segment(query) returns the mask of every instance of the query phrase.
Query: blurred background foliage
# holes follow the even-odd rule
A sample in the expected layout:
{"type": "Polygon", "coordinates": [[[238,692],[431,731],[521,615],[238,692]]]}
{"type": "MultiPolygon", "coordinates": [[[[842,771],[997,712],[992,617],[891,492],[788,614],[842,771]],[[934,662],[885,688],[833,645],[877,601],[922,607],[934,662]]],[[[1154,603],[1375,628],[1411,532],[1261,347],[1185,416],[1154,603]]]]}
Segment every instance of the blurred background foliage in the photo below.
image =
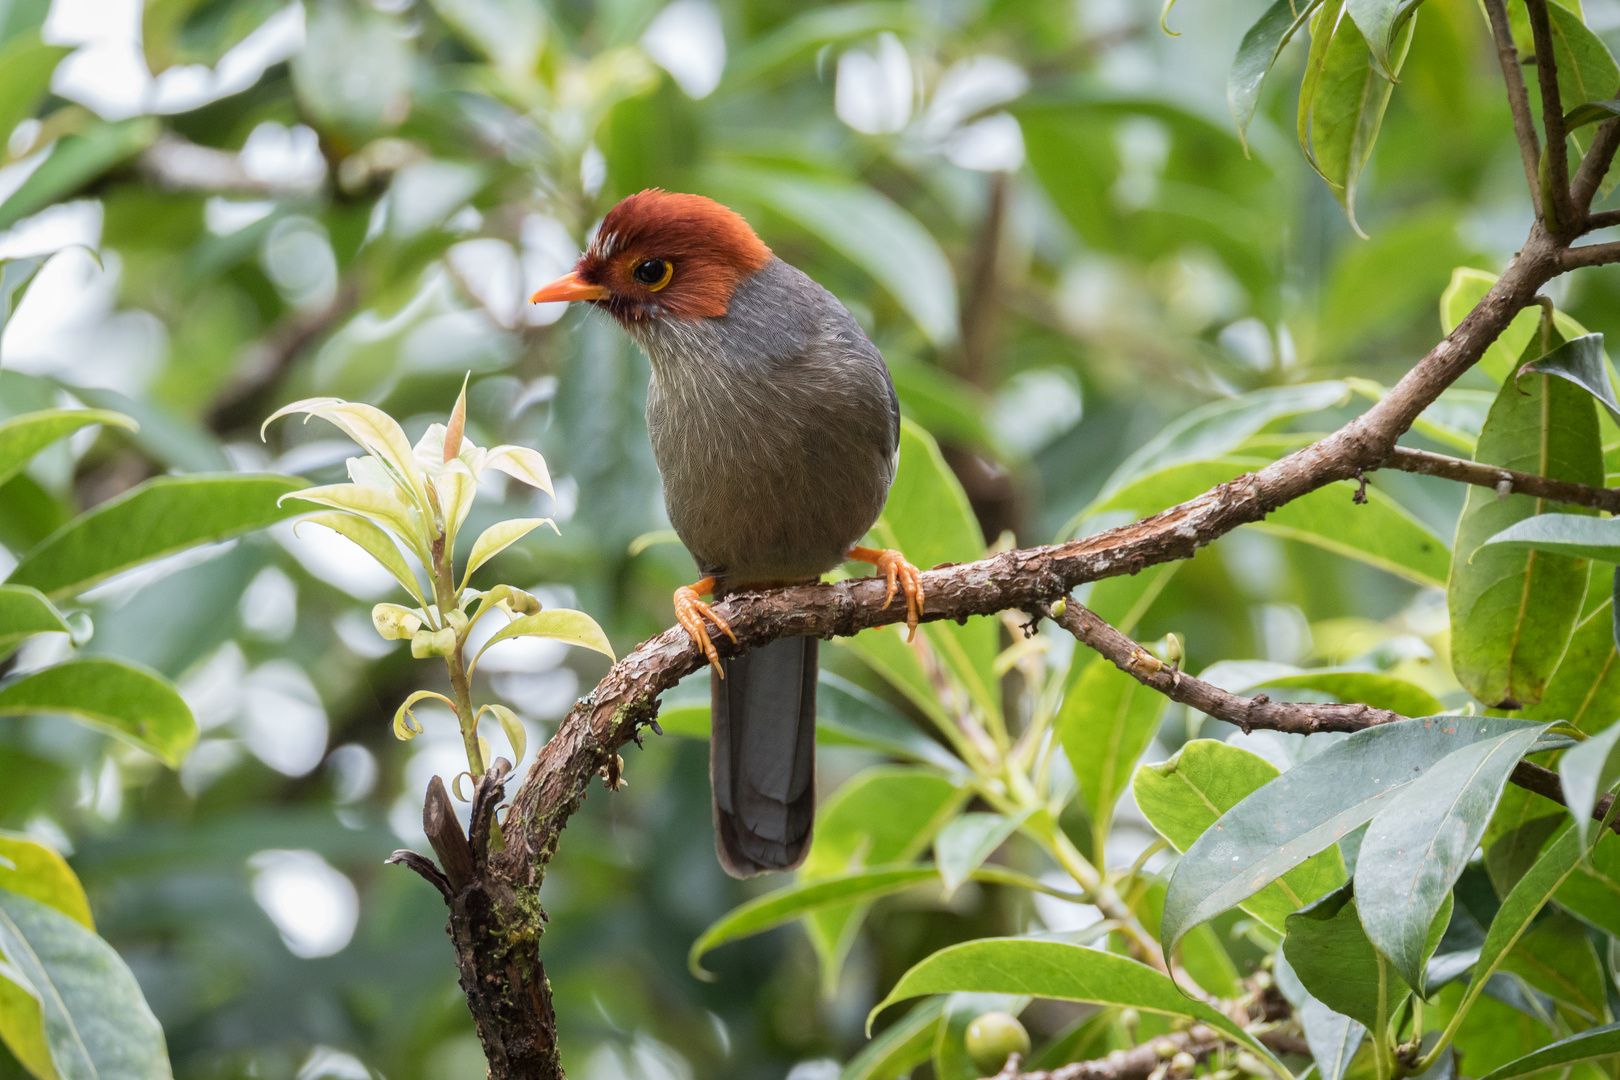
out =
{"type": "MultiPolygon", "coordinates": [[[[469,369],[469,436],[536,446],[552,465],[557,497],[495,489],[474,516],[555,516],[562,536],[537,531],[491,564],[496,578],[596,616],[621,652],[671,623],[670,590],[696,575],[679,545],[630,543],[667,525],[642,419],[647,363],[603,318],[521,302],[568,265],[611,203],[646,186],[706,193],[743,211],[772,248],[838,294],[885,352],[907,416],[935,436],[990,542],[1053,540],[1129,454],[1194,406],[1250,390],[1352,375],[1389,385],[1437,338],[1436,302],[1456,266],[1500,270],[1531,218],[1485,23],[1469,0],[1429,0],[1357,199],[1363,241],[1288,136],[1304,46],[1286,50],[1243,147],[1225,104],[1226,68],[1260,0],[1187,0],[1160,22],[1153,0],[932,0],[811,4],[769,0],[147,0],[0,0],[0,258],[45,257],[0,339],[0,417],[66,402],[128,412],[141,430],[86,429],[0,487],[0,568],[74,513],[162,472],[267,469],[332,481],[353,448],[321,425],[283,425],[261,443],[257,423],[287,400],[321,394],[375,403],[402,419],[412,439],[442,415],[469,369]]],[[[354,549],[282,526],[120,577],[90,595],[95,636],[78,651],[135,659],[177,681],[204,733],[178,771],[104,736],[46,719],[0,719],[0,822],[66,852],[88,889],[98,928],[131,964],[165,1029],[177,1077],[472,1079],[485,1068],[455,978],[438,896],[381,860],[394,846],[423,846],[418,813],[428,777],[453,774],[461,748],[447,716],[409,745],[391,738],[392,710],[424,677],[403,648],[375,638],[367,611],[391,586],[354,549]]],[[[861,1047],[864,1013],[914,960],[969,935],[1067,926],[1069,906],[969,883],[947,905],[903,897],[878,902],[830,997],[797,926],[727,947],[710,958],[711,984],[687,974],[685,950],[716,917],[766,886],[725,879],[712,854],[703,742],[671,735],[629,754],[627,791],[594,794],[568,830],[543,892],[551,919],[543,945],[572,1076],[817,1078],[861,1047]]],[[[1141,613],[1136,637],[1182,636],[1190,671],[1231,659],[1332,663],[1372,652],[1452,704],[1441,592],[1285,537],[1244,529],[1184,565],[1141,613]]],[[[522,713],[534,747],[606,660],[533,641],[486,658],[479,677],[522,713]]],[[[1620,332],[1620,274],[1609,268],[1554,283],[1557,303],[1592,331],[1620,332]]],[[[1464,493],[1422,478],[1381,473],[1372,481],[1449,538],[1464,493]]],[[[1154,836],[1126,799],[1104,855],[1079,809],[1069,831],[1095,861],[1129,867],[1154,836]]],[[[820,760],[824,794],[878,758],[830,746],[820,760]]],[[[826,666],[910,710],[848,650],[832,649],[826,666]]],[[[46,634],[5,662],[18,672],[60,659],[72,646],[46,634]]],[[[1159,761],[1189,736],[1188,716],[1172,706],[1144,759],[1159,761]]],[[[1361,405],[1346,396],[1285,428],[1328,430],[1361,405]]],[[[1588,0],[1587,23],[1614,42],[1620,3],[1588,0]]],[[[1068,1022],[1029,1012],[1037,1035],[1068,1022]]]]}

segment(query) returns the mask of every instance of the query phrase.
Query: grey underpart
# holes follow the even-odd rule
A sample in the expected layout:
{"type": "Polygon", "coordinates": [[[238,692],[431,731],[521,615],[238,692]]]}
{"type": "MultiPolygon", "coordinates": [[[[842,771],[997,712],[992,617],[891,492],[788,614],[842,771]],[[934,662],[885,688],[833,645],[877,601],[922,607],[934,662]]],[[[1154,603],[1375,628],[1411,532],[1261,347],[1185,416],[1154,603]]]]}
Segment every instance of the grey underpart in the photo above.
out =
{"type": "Polygon", "coordinates": [[[711,671],[711,732],[710,767],[717,854],[726,872],[736,878],[763,872],[793,869],[802,863],[808,852],[815,810],[814,773],[815,699],[819,639],[793,637],[778,639],[742,655],[722,660],[725,678],[711,671]]]}
{"type": "Polygon", "coordinates": [[[881,513],[895,470],[899,424],[898,399],[882,356],[838,300],[797,269],[775,258],[738,286],[725,316],[700,320],[660,319],[633,323],[629,329],[648,354],[654,371],[647,402],[648,431],[662,477],[670,522],[704,574],[716,576],[728,590],[752,583],[810,580],[840,565],[881,513]]]}

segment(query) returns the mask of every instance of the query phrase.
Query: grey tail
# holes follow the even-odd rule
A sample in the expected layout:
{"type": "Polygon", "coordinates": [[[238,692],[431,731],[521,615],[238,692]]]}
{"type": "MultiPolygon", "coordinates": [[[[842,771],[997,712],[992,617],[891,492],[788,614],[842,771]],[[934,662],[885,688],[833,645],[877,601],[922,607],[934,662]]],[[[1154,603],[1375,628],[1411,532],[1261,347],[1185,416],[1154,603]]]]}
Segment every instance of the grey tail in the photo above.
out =
{"type": "Polygon", "coordinates": [[[711,672],[712,719],[710,765],[717,852],[722,866],[732,877],[743,878],[765,871],[791,870],[801,864],[808,853],[815,808],[814,775],[815,702],[819,639],[812,637],[781,638],[736,657],[722,660],[725,679],[711,672]]]}

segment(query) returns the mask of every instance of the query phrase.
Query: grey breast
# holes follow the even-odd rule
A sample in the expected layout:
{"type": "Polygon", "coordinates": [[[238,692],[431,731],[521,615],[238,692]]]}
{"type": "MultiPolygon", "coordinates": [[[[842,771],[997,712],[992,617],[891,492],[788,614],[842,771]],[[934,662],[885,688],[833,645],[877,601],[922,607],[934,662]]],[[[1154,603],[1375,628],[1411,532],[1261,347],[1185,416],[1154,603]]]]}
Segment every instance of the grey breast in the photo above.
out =
{"type": "Polygon", "coordinates": [[[647,403],[648,427],[672,525],[703,571],[732,585],[818,576],[838,565],[880,515],[894,472],[900,418],[893,384],[880,353],[837,299],[797,269],[775,258],[738,287],[724,317],[698,320],[653,319],[632,330],[652,361],[653,375],[647,403]]]}

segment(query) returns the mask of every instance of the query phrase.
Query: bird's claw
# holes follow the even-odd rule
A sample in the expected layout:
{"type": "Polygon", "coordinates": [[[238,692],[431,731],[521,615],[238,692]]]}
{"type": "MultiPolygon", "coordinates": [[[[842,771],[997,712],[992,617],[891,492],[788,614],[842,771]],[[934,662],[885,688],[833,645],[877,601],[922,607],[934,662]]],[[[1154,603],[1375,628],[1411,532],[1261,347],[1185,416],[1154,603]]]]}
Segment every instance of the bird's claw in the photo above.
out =
{"type": "Polygon", "coordinates": [[[883,608],[887,609],[898,590],[904,593],[906,604],[906,623],[908,630],[908,643],[914,640],[925,598],[918,568],[905,559],[899,551],[891,549],[871,549],[857,547],[851,551],[850,557],[873,564],[884,576],[887,587],[883,608]]]}
{"type": "Polygon", "coordinates": [[[674,606],[677,620],[703,652],[709,662],[720,677],[725,678],[719,656],[704,621],[713,622],[716,628],[736,643],[738,639],[725,620],[715,613],[710,605],[701,599],[697,586],[682,586],[674,591],[674,606]]]}

